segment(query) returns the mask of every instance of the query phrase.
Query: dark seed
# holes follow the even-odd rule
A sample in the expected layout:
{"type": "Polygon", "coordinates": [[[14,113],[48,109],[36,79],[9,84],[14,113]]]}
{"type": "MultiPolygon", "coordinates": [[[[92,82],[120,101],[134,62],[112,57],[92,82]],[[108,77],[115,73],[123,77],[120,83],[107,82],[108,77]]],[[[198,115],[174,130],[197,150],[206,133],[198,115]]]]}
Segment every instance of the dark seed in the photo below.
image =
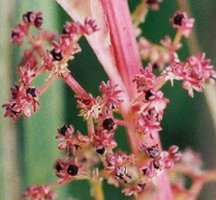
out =
{"type": "Polygon", "coordinates": [[[62,169],[61,165],[58,163],[56,163],[55,168],[57,172],[60,172],[62,169]]]}
{"type": "Polygon", "coordinates": [[[146,175],[148,168],[143,168],[142,171],[144,175],[146,175]]]}
{"type": "Polygon", "coordinates": [[[162,168],[162,165],[160,161],[156,160],[153,162],[154,169],[155,168],[157,170],[162,168]]]}
{"type": "Polygon", "coordinates": [[[74,165],[69,165],[68,170],[67,168],[67,173],[71,175],[72,176],[74,176],[78,174],[78,166],[74,165]]]}
{"type": "Polygon", "coordinates": [[[61,51],[57,52],[56,51],[55,49],[51,50],[50,52],[52,56],[55,61],[61,61],[63,58],[61,51]]]}
{"type": "Polygon", "coordinates": [[[112,118],[108,118],[104,120],[102,124],[103,128],[109,131],[111,131],[113,128],[115,124],[112,118]]]}
{"type": "Polygon", "coordinates": [[[177,25],[181,26],[182,24],[182,20],[184,19],[184,15],[180,13],[179,13],[174,17],[173,22],[176,26],[177,25]]]}
{"type": "Polygon", "coordinates": [[[33,97],[37,97],[36,90],[36,88],[28,88],[26,91],[26,93],[31,95],[33,97]]]}
{"type": "Polygon", "coordinates": [[[161,67],[156,63],[152,64],[153,69],[157,70],[161,67]]]}
{"type": "Polygon", "coordinates": [[[153,96],[153,92],[152,94],[151,90],[147,90],[145,94],[145,99],[148,100],[149,100],[150,97],[153,96]]]}
{"type": "Polygon", "coordinates": [[[138,186],[143,190],[145,188],[146,184],[144,183],[139,183],[138,186]]]}
{"type": "Polygon", "coordinates": [[[59,133],[64,136],[65,136],[65,134],[68,128],[65,124],[62,128],[58,129],[58,133],[59,133]]]}
{"type": "Polygon", "coordinates": [[[98,148],[97,147],[96,152],[102,155],[105,153],[105,148],[103,147],[99,147],[101,148],[98,148]]]}
{"type": "Polygon", "coordinates": [[[69,33],[66,27],[64,27],[62,31],[63,34],[69,34],[69,33]]]}
{"type": "Polygon", "coordinates": [[[41,27],[43,23],[43,19],[42,16],[37,16],[34,22],[34,24],[37,28],[41,27]]]}
{"type": "Polygon", "coordinates": [[[29,23],[33,21],[31,21],[31,16],[33,13],[34,12],[30,11],[23,15],[23,18],[26,18],[29,23]]]}
{"type": "Polygon", "coordinates": [[[11,34],[11,38],[13,38],[17,36],[19,36],[20,33],[16,32],[18,31],[12,30],[11,34]]]}

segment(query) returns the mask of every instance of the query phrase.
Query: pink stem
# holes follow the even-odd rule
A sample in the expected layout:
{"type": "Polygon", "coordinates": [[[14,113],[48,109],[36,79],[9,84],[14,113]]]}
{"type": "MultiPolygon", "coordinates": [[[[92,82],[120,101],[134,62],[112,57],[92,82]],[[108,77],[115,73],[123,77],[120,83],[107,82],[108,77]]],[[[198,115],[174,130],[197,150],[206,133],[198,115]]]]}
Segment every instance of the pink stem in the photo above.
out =
{"type": "Polygon", "coordinates": [[[89,97],[89,95],[81,85],[75,80],[71,74],[69,74],[65,77],[63,77],[63,79],[68,86],[78,95],[82,97],[87,98],[89,97]]]}
{"type": "MultiPolygon", "coordinates": [[[[136,92],[135,85],[132,81],[136,73],[138,73],[141,63],[136,42],[133,28],[127,1],[125,0],[101,0],[103,7],[105,15],[107,18],[110,30],[111,43],[115,61],[116,66],[122,79],[125,84],[127,92],[131,100],[135,98],[136,92]]],[[[162,173],[157,180],[157,191],[156,200],[172,200],[173,198],[171,189],[168,178],[166,173],[162,173]]],[[[124,114],[124,118],[128,125],[128,134],[132,151],[136,154],[140,143],[139,138],[133,126],[133,113],[129,112],[124,114]]],[[[160,139],[158,134],[152,142],[160,143],[160,139]]]]}
{"type": "Polygon", "coordinates": [[[101,0],[105,14],[107,18],[110,30],[111,41],[113,53],[115,59],[115,63],[120,74],[126,86],[126,88],[131,100],[135,94],[135,86],[132,81],[135,75],[141,67],[141,62],[139,56],[138,50],[133,28],[128,5],[126,0],[101,0]]]}

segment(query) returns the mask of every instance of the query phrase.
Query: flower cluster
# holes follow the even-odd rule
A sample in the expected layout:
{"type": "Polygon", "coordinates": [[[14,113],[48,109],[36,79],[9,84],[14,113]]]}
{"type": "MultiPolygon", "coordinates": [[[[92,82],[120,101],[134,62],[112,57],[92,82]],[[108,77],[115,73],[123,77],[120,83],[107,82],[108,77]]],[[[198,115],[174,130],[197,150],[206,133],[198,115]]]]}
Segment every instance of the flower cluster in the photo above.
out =
{"type": "Polygon", "coordinates": [[[137,74],[134,80],[135,83],[136,81],[138,91],[141,95],[136,99],[134,100],[134,104],[135,104],[138,110],[135,121],[137,129],[142,134],[150,136],[152,138],[161,130],[160,123],[163,117],[163,112],[169,100],[164,97],[162,91],[161,91],[157,89],[158,81],[159,79],[153,73],[152,66],[148,65],[145,69],[141,70],[139,74],[137,74]]]}
{"type": "Polygon", "coordinates": [[[20,79],[16,85],[11,88],[12,98],[2,106],[6,109],[5,116],[10,117],[15,121],[22,116],[29,117],[38,110],[39,106],[38,98],[46,90],[52,80],[58,76],[65,77],[69,74],[69,70],[67,68],[67,62],[73,58],[74,54],[80,52],[81,50],[77,42],[80,37],[85,34],[89,35],[98,30],[94,20],[86,18],[83,25],[77,22],[67,22],[63,29],[63,34],[58,35],[49,31],[45,31],[41,28],[43,20],[42,13],[30,11],[23,15],[22,23],[19,23],[16,28],[12,30],[12,42],[21,45],[25,36],[32,47],[33,48],[25,50],[21,61],[18,68],[20,79]],[[33,80],[45,72],[50,70],[50,75],[43,86],[39,88],[31,85],[33,80]],[[34,35],[30,34],[30,27],[36,27],[39,31],[34,35]],[[52,44],[53,47],[50,51],[44,48],[44,43],[52,44]]]}
{"type": "Polygon", "coordinates": [[[5,104],[3,106],[6,110],[5,116],[7,117],[11,117],[13,120],[17,120],[21,115],[23,115],[27,117],[31,116],[32,114],[33,113],[37,111],[39,105],[38,98],[38,89],[33,87],[26,86],[22,84],[18,84],[20,85],[15,85],[15,86],[11,88],[12,95],[12,99],[10,100],[5,104]]]}
{"type": "Polygon", "coordinates": [[[189,95],[193,97],[194,95],[193,89],[199,92],[202,92],[204,87],[206,83],[213,82],[216,77],[216,72],[211,64],[209,59],[205,59],[205,54],[203,53],[197,56],[190,56],[186,62],[175,61],[170,64],[170,66],[165,69],[164,74],[166,74],[166,79],[171,80],[171,82],[174,80],[182,80],[183,82],[183,88],[187,90],[188,90],[189,95]]]}
{"type": "Polygon", "coordinates": [[[13,43],[21,45],[25,36],[28,36],[30,27],[33,26],[37,28],[39,28],[41,27],[43,23],[43,19],[42,14],[41,12],[37,12],[29,11],[23,15],[23,21],[20,23],[13,29],[11,34],[12,42],[13,43]]]}

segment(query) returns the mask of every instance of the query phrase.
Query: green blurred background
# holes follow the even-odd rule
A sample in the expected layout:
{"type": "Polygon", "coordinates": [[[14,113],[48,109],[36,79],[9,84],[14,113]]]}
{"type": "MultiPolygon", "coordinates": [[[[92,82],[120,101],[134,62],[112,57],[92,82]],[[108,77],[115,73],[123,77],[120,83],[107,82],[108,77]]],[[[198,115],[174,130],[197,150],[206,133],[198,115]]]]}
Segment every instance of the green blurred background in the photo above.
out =
{"type": "MultiPolygon", "coordinates": [[[[77,130],[84,131],[82,119],[77,117],[78,112],[73,98],[73,94],[68,87],[63,84],[61,80],[57,80],[52,86],[40,99],[41,108],[35,115],[28,119],[21,119],[15,124],[3,117],[3,110],[0,108],[0,200],[14,200],[19,199],[20,195],[28,185],[49,183],[56,180],[52,166],[59,154],[57,150],[57,143],[55,140],[56,129],[64,124],[74,124],[77,130]]],[[[196,93],[194,98],[188,97],[187,92],[181,89],[181,85],[177,83],[172,89],[168,83],[164,91],[170,102],[165,112],[165,116],[163,122],[163,130],[161,134],[162,141],[165,148],[172,144],[177,144],[183,149],[188,146],[201,153],[206,168],[216,168],[216,136],[212,120],[209,109],[215,109],[215,107],[208,108],[204,95],[196,93]]],[[[14,84],[17,79],[17,65],[19,61],[21,53],[21,49],[10,44],[10,31],[21,18],[22,13],[31,10],[42,11],[44,15],[44,28],[61,31],[63,22],[70,19],[54,0],[0,0],[0,78],[1,82],[0,103],[1,105],[10,98],[10,93],[9,88],[14,84]]],[[[213,64],[216,64],[216,2],[213,0],[197,1],[190,0],[193,15],[196,19],[196,27],[200,47],[207,53],[207,57],[212,59],[213,64]]],[[[84,38],[80,42],[82,49],[82,53],[78,54],[71,63],[70,69],[75,78],[89,91],[97,96],[98,92],[97,86],[102,80],[108,80],[100,64],[84,38]]],[[[159,42],[166,34],[173,36],[175,33],[168,21],[177,8],[177,4],[175,0],[164,0],[158,12],[150,11],[147,17],[146,22],[142,27],[145,36],[155,42],[159,42]]],[[[84,182],[75,182],[66,187],[61,187],[59,191],[58,199],[64,200],[70,197],[81,200],[91,199],[89,189],[88,183],[84,182]]],[[[106,200],[114,199],[112,200],[128,199],[121,194],[119,190],[105,184],[105,188],[106,200]]],[[[209,200],[216,196],[215,185],[209,184],[201,194],[200,199],[209,200]]],[[[186,40],[184,46],[180,53],[180,58],[185,59],[189,55],[189,51],[186,40]]],[[[120,134],[117,139],[122,149],[126,149],[124,136],[120,134]]],[[[138,0],[129,0],[130,6],[132,10],[138,2],[138,0]]]]}

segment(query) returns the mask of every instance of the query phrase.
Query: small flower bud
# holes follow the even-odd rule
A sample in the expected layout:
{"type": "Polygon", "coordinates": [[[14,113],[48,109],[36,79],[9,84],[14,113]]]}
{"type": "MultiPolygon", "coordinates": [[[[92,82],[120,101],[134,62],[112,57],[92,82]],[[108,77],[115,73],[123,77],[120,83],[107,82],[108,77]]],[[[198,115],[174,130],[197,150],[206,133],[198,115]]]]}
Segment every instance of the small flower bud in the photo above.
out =
{"type": "Polygon", "coordinates": [[[181,159],[182,155],[179,151],[179,147],[175,145],[172,145],[168,150],[168,152],[171,158],[175,161],[177,161],[181,159]]]}
{"type": "Polygon", "coordinates": [[[159,159],[155,159],[157,160],[153,160],[153,167],[157,170],[161,170],[163,166],[162,161],[159,159]]]}
{"type": "Polygon", "coordinates": [[[38,12],[37,14],[36,12],[36,19],[35,17],[34,23],[35,27],[40,28],[42,26],[43,22],[43,20],[42,13],[38,12]]]}
{"type": "Polygon", "coordinates": [[[29,23],[33,22],[34,18],[34,13],[31,11],[26,12],[28,13],[23,14],[23,20],[24,22],[29,23]]]}

